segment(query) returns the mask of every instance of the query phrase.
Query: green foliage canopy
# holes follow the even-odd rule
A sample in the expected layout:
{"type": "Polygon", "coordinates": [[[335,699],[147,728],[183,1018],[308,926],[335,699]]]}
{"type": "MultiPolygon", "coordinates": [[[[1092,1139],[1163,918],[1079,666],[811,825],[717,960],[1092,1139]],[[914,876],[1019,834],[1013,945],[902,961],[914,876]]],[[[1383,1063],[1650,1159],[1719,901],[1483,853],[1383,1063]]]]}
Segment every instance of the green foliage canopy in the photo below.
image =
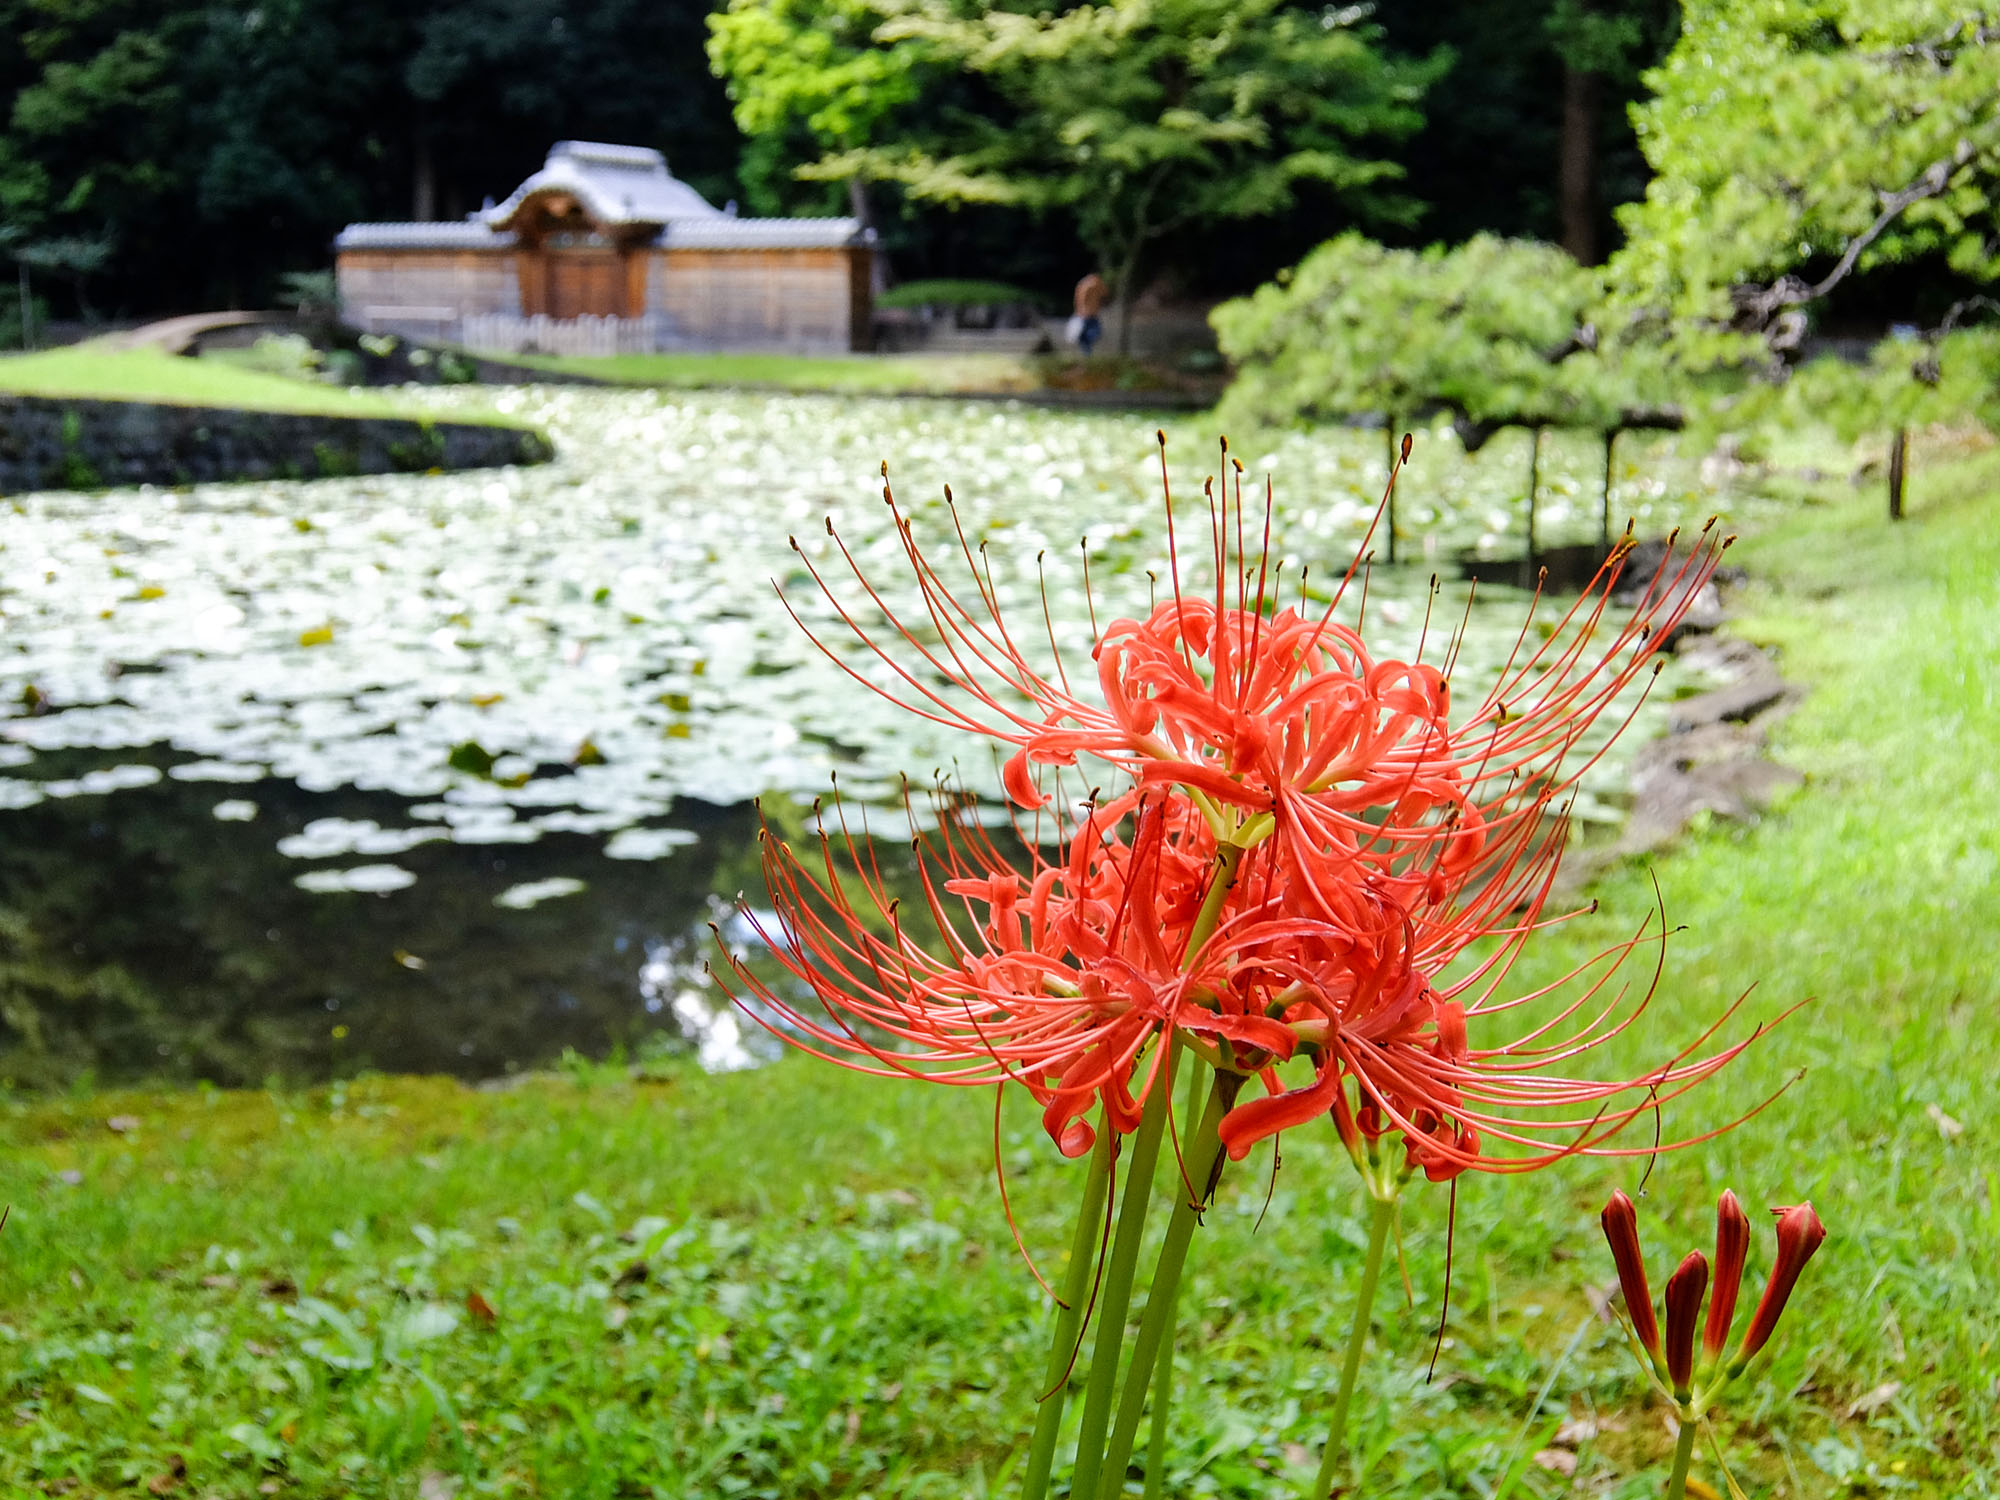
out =
{"type": "Polygon", "coordinates": [[[1640,141],[1656,174],[1644,200],[1621,212],[1628,242],[1610,261],[1608,318],[1660,347],[1689,376],[1728,369],[1768,375],[1710,418],[1737,425],[1769,415],[1831,419],[1843,433],[1991,413],[1996,350],[1990,333],[1967,326],[1991,305],[1977,290],[2000,278],[2000,247],[1991,230],[2000,178],[2000,30],[1940,0],[1689,0],[1680,43],[1646,79],[1656,96],[1636,112],[1640,141]],[[1892,317],[1935,325],[1917,341],[1892,338],[1860,366],[1824,356],[1793,374],[1810,333],[1871,288],[1885,288],[1892,317]]]}
{"type": "Polygon", "coordinates": [[[1616,302],[1628,316],[1670,327],[1684,362],[1695,368],[1762,358],[1753,340],[1766,339],[1781,353],[1795,346],[1807,327],[1806,313],[1853,275],[1919,262],[1962,282],[1987,283],[2000,276],[2000,249],[1990,237],[1996,185],[2000,185],[2000,32],[1943,0],[1688,0],[1682,38],[1664,63],[1646,78],[1656,96],[1636,114],[1641,142],[1656,175],[1644,200],[1621,214],[1628,241],[1609,268],[1616,302]]]}
{"type": "Polygon", "coordinates": [[[1613,428],[1627,420],[1632,407],[1658,402],[1665,393],[1656,372],[1629,355],[1611,360],[1598,346],[1588,313],[1599,292],[1598,277],[1555,246],[1481,235],[1454,249],[1395,250],[1350,233],[1323,246],[1281,281],[1218,308],[1212,317],[1224,353],[1240,367],[1220,415],[1237,424],[1322,420],[1369,412],[1408,417],[1420,411],[1446,408],[1473,426],[1524,424],[1613,428]]]}
{"type": "Polygon", "coordinates": [[[1105,0],[1037,14],[968,8],[949,0],[845,0],[830,10],[790,0],[736,0],[712,22],[711,57],[730,79],[739,126],[752,133],[801,120],[824,151],[799,174],[825,180],[894,182],[914,199],[949,204],[1001,204],[1070,216],[1099,265],[1128,297],[1147,247],[1188,226],[1271,216],[1292,208],[1309,184],[1330,190],[1352,213],[1378,221],[1408,221],[1419,205],[1386,187],[1400,169],[1359,146],[1404,136],[1422,122],[1417,102],[1443,63],[1388,62],[1352,13],[1303,11],[1278,0],[1105,0]],[[934,113],[926,130],[888,136],[880,126],[927,75],[977,102],[934,113]],[[878,24],[863,30],[870,6],[878,24]]]}

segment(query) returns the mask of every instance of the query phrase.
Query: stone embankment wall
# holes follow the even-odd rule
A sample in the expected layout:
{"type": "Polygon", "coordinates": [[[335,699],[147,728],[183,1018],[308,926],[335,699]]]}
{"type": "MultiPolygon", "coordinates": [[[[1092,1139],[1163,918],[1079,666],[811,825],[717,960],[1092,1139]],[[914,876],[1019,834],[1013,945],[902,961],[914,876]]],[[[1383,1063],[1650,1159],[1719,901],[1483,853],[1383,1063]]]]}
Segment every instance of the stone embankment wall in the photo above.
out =
{"type": "Polygon", "coordinates": [[[378,473],[451,470],[542,462],[554,457],[551,443],[537,431],[505,426],[395,418],[333,416],[115,401],[0,395],[0,492],[283,478],[316,478],[378,473]]]}

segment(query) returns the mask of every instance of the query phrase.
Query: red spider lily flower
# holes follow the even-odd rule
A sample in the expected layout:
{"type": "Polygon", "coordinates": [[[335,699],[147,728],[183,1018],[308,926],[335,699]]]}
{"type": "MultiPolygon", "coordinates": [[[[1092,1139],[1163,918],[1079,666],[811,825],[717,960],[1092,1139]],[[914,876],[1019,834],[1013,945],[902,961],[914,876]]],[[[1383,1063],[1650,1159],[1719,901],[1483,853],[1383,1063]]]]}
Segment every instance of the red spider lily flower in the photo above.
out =
{"type": "MultiPolygon", "coordinates": [[[[780,965],[811,992],[818,1009],[807,1009],[757,976],[743,959],[726,954],[730,976],[763,1005],[751,1014],[805,1049],[864,1070],[963,1085],[1022,1084],[1044,1107],[1044,1125],[1066,1155],[1081,1155],[1095,1139],[1085,1115],[1099,1101],[1114,1131],[1135,1129],[1148,1092],[1160,1079],[1165,1050],[1150,1044],[1172,1029],[1216,1045],[1289,1055],[1297,1037],[1265,1014],[1271,979],[1239,976],[1235,937],[1190,943],[1218,866],[1218,846],[1205,821],[1186,800],[1137,792],[1087,811],[1060,864],[1028,845],[1025,871],[1002,855],[979,826],[946,805],[933,831],[915,837],[928,943],[912,932],[869,847],[846,831],[824,838],[816,871],[767,829],[762,838],[764,872],[780,917],[777,929],[752,921],[780,965]]],[[[1222,904],[1239,912],[1267,903],[1268,859],[1233,877],[1222,904]]]]}
{"type": "Polygon", "coordinates": [[[1718,1201],[1714,1287],[1703,1341],[1704,1359],[1712,1364],[1719,1360],[1727,1343],[1738,1297],[1750,1234],[1748,1219],[1733,1191],[1725,1190],[1718,1201]]]}
{"type": "Polygon", "coordinates": [[[1159,1040],[1188,1035],[1217,1068],[1262,1079],[1265,1095],[1237,1100],[1221,1126],[1228,1153],[1328,1113],[1350,1142],[1395,1133],[1427,1177],[1532,1169],[1576,1153],[1615,1154],[1610,1136],[1730,1061],[1748,1040],[1698,1056],[1734,1008],[1679,1053],[1637,1078],[1567,1077],[1565,1065],[1623,1033],[1646,1004],[1610,987],[1619,963],[1649,938],[1646,929],[1601,957],[1606,967],[1547,1019],[1512,1024],[1516,1009],[1552,997],[1555,986],[1503,1000],[1499,992],[1526,937],[1561,918],[1543,915],[1564,841],[1560,805],[1587,767],[1567,763],[1592,723],[1618,700],[1713,570],[1722,546],[1708,532],[1657,572],[1628,619],[1609,627],[1611,593],[1629,554],[1621,544],[1575,606],[1531,648],[1533,609],[1493,690],[1455,727],[1449,714],[1451,665],[1378,658],[1334,613],[1363,559],[1359,554],[1322,613],[1277,604],[1267,486],[1260,552],[1246,555],[1240,484],[1210,492],[1212,589],[1184,589],[1168,496],[1171,600],[1100,632],[1093,654],[1099,699],[1078,695],[1049,628],[1049,666],[1023,651],[973,546],[956,530],[971,592],[948,587],[884,487],[923,615],[907,620],[864,573],[830,521],[827,530],[867,603],[850,607],[803,550],[800,556],[848,631],[888,674],[876,683],[818,642],[857,681],[912,712],[1012,747],[1001,780],[1012,804],[1049,818],[1039,770],[1094,759],[1113,772],[1113,795],[1090,803],[1054,862],[1027,836],[1023,854],[1008,858],[969,820],[948,815],[916,841],[928,931],[911,933],[870,852],[849,836],[829,840],[809,864],[767,831],[762,855],[778,921],[757,928],[777,960],[814,998],[809,1006],[779,994],[731,956],[731,976],[763,1005],[751,1013],[821,1055],[872,1071],[968,1085],[1021,1084],[1042,1105],[1048,1132],[1069,1155],[1090,1148],[1094,1107],[1113,1131],[1132,1130],[1167,1058],[1159,1040]],[[1493,938],[1496,949],[1467,973],[1443,977],[1470,945],[1493,938]],[[1310,1081],[1289,1087],[1278,1070],[1297,1054],[1311,1062],[1310,1081]]]}
{"type": "Polygon", "coordinates": [[[1689,1253],[1667,1282],[1664,1293],[1666,1324],[1664,1358],[1672,1388],[1677,1397],[1685,1398],[1689,1393],[1693,1375],[1695,1331],[1710,1278],[1708,1259],[1700,1250],[1689,1253]]]}
{"type": "Polygon", "coordinates": [[[1601,1214],[1601,1223],[1610,1248],[1634,1333],[1647,1352],[1657,1359],[1662,1351],[1637,1228],[1635,1204],[1623,1191],[1615,1191],[1601,1214]]]}
{"type": "Polygon", "coordinates": [[[1825,1228],[1808,1202],[1794,1207],[1772,1210],[1777,1217],[1777,1257],[1763,1294],[1743,1338],[1734,1367],[1743,1367],[1765,1347],[1776,1327],[1803,1268],[1826,1238],[1825,1228]]]}

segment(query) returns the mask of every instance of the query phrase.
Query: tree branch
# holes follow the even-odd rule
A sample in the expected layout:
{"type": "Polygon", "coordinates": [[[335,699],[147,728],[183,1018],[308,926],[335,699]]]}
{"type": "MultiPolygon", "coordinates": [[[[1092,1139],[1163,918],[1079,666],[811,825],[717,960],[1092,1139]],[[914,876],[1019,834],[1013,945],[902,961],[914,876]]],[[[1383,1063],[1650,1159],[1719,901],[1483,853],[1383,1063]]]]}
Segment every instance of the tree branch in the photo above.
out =
{"type": "Polygon", "coordinates": [[[1787,310],[1820,300],[1852,272],[1863,254],[1915,203],[1941,195],[1980,152],[1969,139],[1961,138],[1950,155],[1931,163],[1906,187],[1885,197],[1880,213],[1867,229],[1850,239],[1832,269],[1815,284],[1788,273],[1768,285],[1742,284],[1730,290],[1738,330],[1765,334],[1777,353],[1795,347],[1803,333],[1802,320],[1779,317],[1787,310]]]}

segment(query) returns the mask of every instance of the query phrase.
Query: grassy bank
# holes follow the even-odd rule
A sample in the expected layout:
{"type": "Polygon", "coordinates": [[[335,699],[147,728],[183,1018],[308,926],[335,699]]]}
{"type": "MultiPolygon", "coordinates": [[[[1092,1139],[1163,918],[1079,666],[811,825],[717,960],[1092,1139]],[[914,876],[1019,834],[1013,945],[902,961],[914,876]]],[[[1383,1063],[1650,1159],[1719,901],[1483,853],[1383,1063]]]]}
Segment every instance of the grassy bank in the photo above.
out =
{"type": "MultiPolygon", "coordinates": [[[[492,1094],[429,1080],[375,1080],[305,1093],[181,1093],[10,1100],[0,1112],[0,1192],[15,1214],[0,1236],[0,1488],[26,1492],[347,1495],[477,1494],[961,1496],[1004,1491],[1034,1403],[1044,1322],[991,1184],[991,1098],[858,1079],[800,1059],[763,1072],[644,1080],[589,1067],[492,1094]]],[[[1680,1136],[1746,1112],[1803,1067],[1807,1076],[1771,1108],[1712,1147],[1647,1163],[1589,1164],[1461,1185],[1450,1318],[1435,1381],[1423,1379],[1444,1284],[1445,1197],[1415,1190],[1403,1233],[1414,1304],[1385,1296],[1355,1421],[1367,1496],[1659,1495],[1671,1439],[1588,1293],[1611,1280],[1594,1215],[1612,1186],[1637,1191],[1656,1276],[1711,1234],[1713,1196],[1729,1184],[1753,1207],[1812,1197],[1834,1236],[1808,1273],[1773,1365],[1718,1422],[1737,1479],[1751,1495],[2000,1493],[2000,1183],[1994,1011],[2000,960],[2000,673],[2000,460],[1990,455],[1921,476],[1916,517],[1891,529],[1873,496],[1846,494],[1747,544],[1740,627],[1813,689],[1777,748],[1810,785],[1757,828],[1705,830],[1672,856],[1606,878],[1602,914],[1545,945],[1534,972],[1553,974],[1640,921],[1660,888],[1679,937],[1658,999],[1617,1060],[1646,1067],[1753,983],[1749,1020],[1819,997],[1710,1087],[1668,1108],[1662,1128],[1680,1136]]],[[[1171,1495],[1295,1493],[1317,1453],[1364,1238],[1361,1195],[1322,1132],[1298,1132],[1266,1206],[1268,1151],[1230,1179],[1197,1244],[1171,1495]]],[[[1044,1265],[1058,1261],[1075,1180],[1022,1111],[1002,1126],[1017,1217],[1044,1265]]],[[[1724,1479],[1705,1454],[1695,1472],[1719,1494],[1724,1479]]],[[[1761,1222],[1752,1284],[1769,1252],[1761,1222]]]]}
{"type": "MultiPolygon", "coordinates": [[[[125,401],[346,417],[428,419],[428,414],[389,394],[287,378],[224,359],[180,357],[157,349],[116,350],[85,344],[30,354],[0,356],[0,394],[61,398],[125,401]]],[[[511,425],[495,414],[457,412],[453,420],[511,425]]]]}
{"type": "Polygon", "coordinates": [[[863,395],[958,396],[1017,395],[1089,403],[1110,394],[1208,404],[1220,393],[1216,375],[1191,375],[1167,363],[1102,356],[1087,360],[1068,355],[1046,356],[981,353],[879,355],[816,355],[701,353],[653,353],[603,357],[517,356],[507,361],[521,367],[582,376],[615,384],[684,389],[737,389],[863,395]]]}
{"type": "Polygon", "coordinates": [[[674,388],[741,388],[846,394],[952,394],[997,392],[1026,393],[1040,385],[1027,357],[999,354],[922,355],[804,355],[741,353],[649,353],[602,357],[522,355],[510,361],[523,367],[584,376],[613,383],[674,388]]]}

